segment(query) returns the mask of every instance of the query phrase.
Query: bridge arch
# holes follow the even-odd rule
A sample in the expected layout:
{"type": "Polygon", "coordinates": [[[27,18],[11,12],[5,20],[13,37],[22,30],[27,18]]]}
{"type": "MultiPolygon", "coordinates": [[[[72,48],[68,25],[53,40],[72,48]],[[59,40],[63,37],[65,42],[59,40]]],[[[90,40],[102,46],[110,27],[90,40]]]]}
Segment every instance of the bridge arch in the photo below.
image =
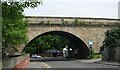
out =
{"type": "MultiPolygon", "coordinates": [[[[28,44],[30,43],[37,38],[45,35],[57,35],[65,38],[69,40],[70,42],[70,43],[74,44],[74,47],[71,48],[75,49],[78,49],[78,53],[79,51],[78,56],[79,54],[78,58],[87,58],[88,57],[90,53],[88,52],[90,52],[89,49],[85,43],[79,38],[73,34],[65,31],[60,31],[54,30],[56,31],[49,31],[41,34],[32,39],[28,44]]],[[[24,50],[25,49],[27,45],[24,47],[23,52],[24,50]]]]}

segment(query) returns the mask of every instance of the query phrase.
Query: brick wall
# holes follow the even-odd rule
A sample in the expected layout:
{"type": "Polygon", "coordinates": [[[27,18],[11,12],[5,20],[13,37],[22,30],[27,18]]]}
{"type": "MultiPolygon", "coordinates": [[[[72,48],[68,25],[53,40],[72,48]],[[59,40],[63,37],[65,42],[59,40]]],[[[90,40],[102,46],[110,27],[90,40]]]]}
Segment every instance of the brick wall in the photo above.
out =
{"type": "Polygon", "coordinates": [[[30,56],[27,57],[15,66],[16,67],[12,69],[14,70],[25,70],[27,67],[29,63],[30,58],[28,57],[30,56]]]}

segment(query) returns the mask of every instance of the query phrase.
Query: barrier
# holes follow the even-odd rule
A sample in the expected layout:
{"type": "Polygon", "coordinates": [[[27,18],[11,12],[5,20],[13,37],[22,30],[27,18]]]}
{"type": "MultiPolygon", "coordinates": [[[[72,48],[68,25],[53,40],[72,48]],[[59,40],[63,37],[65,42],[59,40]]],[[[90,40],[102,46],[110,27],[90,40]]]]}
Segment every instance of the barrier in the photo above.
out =
{"type": "Polygon", "coordinates": [[[30,61],[30,57],[28,53],[27,55],[23,55],[18,57],[11,57],[3,58],[3,67],[2,65],[3,68],[1,69],[6,70],[6,69],[13,70],[25,70],[27,68],[30,61]]]}

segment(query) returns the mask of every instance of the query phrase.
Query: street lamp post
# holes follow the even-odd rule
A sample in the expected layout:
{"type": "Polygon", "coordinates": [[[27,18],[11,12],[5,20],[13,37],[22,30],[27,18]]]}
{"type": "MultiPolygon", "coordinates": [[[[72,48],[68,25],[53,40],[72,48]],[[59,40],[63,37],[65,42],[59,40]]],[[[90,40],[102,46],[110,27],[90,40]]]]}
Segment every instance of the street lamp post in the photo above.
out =
{"type": "Polygon", "coordinates": [[[93,44],[93,41],[89,41],[88,44],[89,48],[92,48],[93,44]]]}
{"type": "Polygon", "coordinates": [[[90,56],[92,56],[93,52],[92,51],[93,41],[89,41],[88,44],[90,51],[90,56]]]}

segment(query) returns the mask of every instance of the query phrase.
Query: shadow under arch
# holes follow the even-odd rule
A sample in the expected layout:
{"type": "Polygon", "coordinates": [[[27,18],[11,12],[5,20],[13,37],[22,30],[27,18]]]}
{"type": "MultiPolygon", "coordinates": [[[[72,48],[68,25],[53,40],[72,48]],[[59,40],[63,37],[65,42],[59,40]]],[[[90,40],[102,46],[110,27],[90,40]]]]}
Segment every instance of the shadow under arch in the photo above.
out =
{"type": "Polygon", "coordinates": [[[74,35],[70,33],[63,31],[48,31],[50,32],[46,32],[40,35],[39,35],[33,39],[24,47],[23,52],[29,43],[30,43],[37,38],[41,36],[48,35],[56,35],[61,36],[69,40],[70,42],[71,43],[75,46],[71,48],[76,49],[78,49],[78,58],[83,59],[87,58],[89,56],[90,52],[89,48],[87,46],[81,39],[74,35]]]}

